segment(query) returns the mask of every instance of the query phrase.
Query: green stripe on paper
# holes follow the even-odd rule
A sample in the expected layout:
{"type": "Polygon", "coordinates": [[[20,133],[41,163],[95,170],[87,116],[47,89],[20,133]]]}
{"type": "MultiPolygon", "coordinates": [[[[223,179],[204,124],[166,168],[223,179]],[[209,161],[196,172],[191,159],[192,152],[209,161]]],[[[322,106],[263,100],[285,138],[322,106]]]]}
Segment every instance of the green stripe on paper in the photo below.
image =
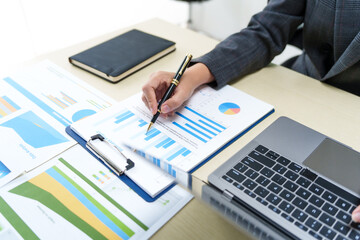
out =
{"type": "Polygon", "coordinates": [[[52,210],[89,236],[90,238],[95,239],[107,239],[103,235],[71,211],[56,198],[48,192],[29,182],[26,182],[9,191],[18,195],[35,200],[41,203],[45,206],[52,210]]]}
{"type": "Polygon", "coordinates": [[[95,199],[87,192],[80,186],[63,172],[57,167],[55,166],[52,168],[56,171],[69,182],[82,194],[93,204],[105,215],[122,230],[130,237],[134,235],[134,232],[121,221],[108,210],[95,199]]]}
{"type": "Polygon", "coordinates": [[[129,212],[117,202],[102,190],[85,176],[81,173],[75,168],[65,160],[63,158],[59,158],[60,161],[72,171],[81,178],[93,188],[100,194],[104,197],[121,211],[127,216],[131,219],[143,229],[145,230],[145,231],[149,229],[148,227],[133,215],[129,212]]]}
{"type": "Polygon", "coordinates": [[[1,196],[0,199],[0,212],[14,228],[24,239],[32,239],[30,240],[40,239],[30,228],[20,217],[7,203],[1,196]]]}

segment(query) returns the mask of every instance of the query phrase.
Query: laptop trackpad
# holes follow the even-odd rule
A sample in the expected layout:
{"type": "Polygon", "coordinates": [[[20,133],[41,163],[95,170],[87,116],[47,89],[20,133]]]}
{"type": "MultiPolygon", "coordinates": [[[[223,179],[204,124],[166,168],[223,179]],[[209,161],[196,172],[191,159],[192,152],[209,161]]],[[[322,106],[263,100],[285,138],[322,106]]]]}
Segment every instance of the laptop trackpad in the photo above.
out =
{"type": "Polygon", "coordinates": [[[330,139],[326,138],[315,150],[303,163],[303,164],[334,181],[348,188],[356,193],[360,194],[360,154],[357,152],[349,148],[330,139]]]}

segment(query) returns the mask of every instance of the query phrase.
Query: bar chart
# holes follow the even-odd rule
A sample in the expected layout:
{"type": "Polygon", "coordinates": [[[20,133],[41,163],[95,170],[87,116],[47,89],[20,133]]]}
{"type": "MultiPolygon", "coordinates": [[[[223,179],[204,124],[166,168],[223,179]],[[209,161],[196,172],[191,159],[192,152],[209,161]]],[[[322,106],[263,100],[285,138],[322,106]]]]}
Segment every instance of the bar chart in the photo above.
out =
{"type": "Polygon", "coordinates": [[[11,113],[15,112],[21,108],[7,96],[3,96],[1,97],[0,98],[0,118],[4,117],[11,114],[11,113]]]}

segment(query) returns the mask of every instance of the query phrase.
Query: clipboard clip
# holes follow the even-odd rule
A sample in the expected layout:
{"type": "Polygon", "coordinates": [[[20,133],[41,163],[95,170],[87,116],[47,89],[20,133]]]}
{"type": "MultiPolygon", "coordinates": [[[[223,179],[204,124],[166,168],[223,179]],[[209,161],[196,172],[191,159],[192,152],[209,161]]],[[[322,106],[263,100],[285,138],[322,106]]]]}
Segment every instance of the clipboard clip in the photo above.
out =
{"type": "Polygon", "coordinates": [[[112,170],[119,175],[119,176],[123,174],[128,170],[134,167],[135,163],[130,159],[126,157],[118,147],[114,145],[109,142],[100,134],[96,134],[96,135],[91,136],[89,140],[86,143],[86,147],[99,158],[112,170]],[[117,151],[126,159],[127,165],[124,169],[119,168],[112,160],[108,158],[97,149],[92,143],[92,142],[96,140],[99,140],[107,144],[117,151]]]}

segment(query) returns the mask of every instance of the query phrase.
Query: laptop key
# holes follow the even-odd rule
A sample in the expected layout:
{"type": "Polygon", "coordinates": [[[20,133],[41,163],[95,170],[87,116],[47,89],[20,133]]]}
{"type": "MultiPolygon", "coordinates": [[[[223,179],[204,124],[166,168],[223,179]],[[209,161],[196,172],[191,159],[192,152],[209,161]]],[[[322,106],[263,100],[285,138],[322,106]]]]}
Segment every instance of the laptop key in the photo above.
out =
{"type": "Polygon", "coordinates": [[[284,187],[291,191],[292,192],[294,192],[298,187],[298,185],[289,180],[284,184],[284,187]]]}
{"type": "Polygon", "coordinates": [[[269,193],[269,191],[260,186],[259,186],[253,191],[261,197],[265,198],[269,193]]]}
{"type": "Polygon", "coordinates": [[[321,199],[315,195],[312,195],[310,199],[309,198],[309,202],[313,204],[318,207],[321,207],[325,201],[321,199]]]}
{"type": "Polygon", "coordinates": [[[222,178],[228,182],[231,183],[234,181],[229,177],[225,175],[223,175],[222,178]]]}
{"type": "Polygon", "coordinates": [[[276,164],[272,169],[277,172],[277,173],[282,174],[287,170],[287,168],[279,164],[276,164]]]}
{"type": "Polygon", "coordinates": [[[314,232],[311,230],[309,232],[310,235],[319,240],[322,240],[323,239],[319,234],[314,232]]]}
{"type": "Polygon", "coordinates": [[[345,211],[347,211],[350,207],[351,205],[342,199],[340,197],[335,204],[335,205],[345,211]]]}
{"type": "Polygon", "coordinates": [[[323,210],[330,214],[330,215],[334,215],[333,216],[337,213],[338,209],[339,208],[333,207],[335,206],[328,204],[330,203],[325,203],[323,207],[322,206],[322,210],[323,210]]]}
{"type": "Polygon", "coordinates": [[[300,223],[299,222],[295,222],[295,225],[301,229],[305,231],[306,231],[308,230],[309,229],[300,223]]]}
{"type": "Polygon", "coordinates": [[[287,220],[292,223],[293,221],[294,223],[294,219],[290,216],[284,213],[282,213],[281,216],[285,218],[287,220]]]}
{"type": "Polygon", "coordinates": [[[333,230],[328,228],[329,227],[324,226],[323,227],[320,232],[320,234],[327,238],[328,239],[334,239],[334,238],[336,234],[337,233],[333,230]]]}
{"type": "Polygon", "coordinates": [[[346,225],[338,221],[337,221],[335,225],[334,224],[334,229],[345,235],[347,235],[350,230],[350,229],[351,228],[346,225]]]}
{"type": "Polygon", "coordinates": [[[308,204],[306,201],[298,197],[296,197],[293,201],[292,203],[299,208],[303,210],[308,204]]]}
{"type": "Polygon", "coordinates": [[[277,205],[278,205],[281,200],[281,198],[277,196],[272,193],[270,193],[270,195],[265,199],[267,200],[272,203],[272,204],[276,206],[277,205]]]}
{"type": "Polygon", "coordinates": [[[301,177],[295,182],[297,183],[303,187],[306,188],[312,183],[310,181],[303,177],[301,177]]]}
{"type": "Polygon", "coordinates": [[[244,190],[244,188],[240,183],[234,182],[233,185],[240,190],[244,190]]]}
{"type": "Polygon", "coordinates": [[[268,151],[270,152],[267,152],[266,156],[273,160],[276,160],[280,155],[273,151],[268,151]]]}
{"type": "Polygon", "coordinates": [[[319,176],[308,169],[304,168],[300,171],[300,175],[304,176],[305,177],[311,181],[313,181],[318,177],[316,176],[319,176]]]}
{"type": "Polygon", "coordinates": [[[263,204],[265,206],[269,205],[268,204],[268,202],[263,199],[259,197],[257,197],[256,200],[263,204]]]}
{"type": "Polygon", "coordinates": [[[290,170],[288,170],[284,175],[284,176],[293,181],[295,181],[298,177],[299,175],[290,170]]]}
{"type": "Polygon", "coordinates": [[[335,195],[327,191],[326,190],[322,196],[322,198],[332,203],[334,203],[337,198],[335,195]]]}
{"type": "Polygon", "coordinates": [[[355,240],[360,240],[360,233],[354,230],[352,230],[349,235],[349,238],[355,240]]]}
{"type": "Polygon", "coordinates": [[[335,240],[347,240],[349,239],[343,236],[339,235],[338,235],[335,240]]]}
{"type": "Polygon", "coordinates": [[[311,205],[310,205],[306,208],[305,212],[310,214],[311,215],[316,218],[320,215],[321,211],[317,208],[311,205]]]}
{"type": "Polygon", "coordinates": [[[263,176],[259,176],[255,181],[261,185],[265,187],[270,183],[270,180],[266,178],[263,176]]]}
{"type": "Polygon", "coordinates": [[[242,160],[241,161],[242,163],[250,167],[256,171],[258,171],[264,166],[260,164],[254,160],[248,157],[246,157],[242,160]]]}
{"type": "Polygon", "coordinates": [[[269,205],[269,207],[267,207],[273,211],[278,214],[282,212],[276,207],[272,205],[269,205]]]}
{"type": "Polygon", "coordinates": [[[244,186],[249,189],[252,190],[257,186],[257,184],[251,180],[249,179],[247,179],[247,180],[243,182],[243,186],[244,186]]]}
{"type": "Polygon", "coordinates": [[[275,183],[271,183],[267,188],[271,191],[277,194],[282,190],[282,187],[281,187],[275,183]]]}
{"type": "Polygon", "coordinates": [[[251,197],[254,198],[257,196],[252,192],[247,189],[245,189],[244,192],[251,197]]]}
{"type": "Polygon", "coordinates": [[[279,208],[288,213],[288,214],[292,212],[293,211],[295,207],[289,203],[285,201],[281,201],[283,202],[279,205],[279,208]]]}
{"type": "Polygon", "coordinates": [[[334,218],[325,213],[322,213],[322,214],[319,219],[322,222],[331,227],[334,224],[335,220],[334,218]]]}
{"type": "Polygon", "coordinates": [[[306,200],[308,199],[311,194],[310,192],[302,188],[299,188],[296,192],[297,195],[305,199],[306,200]]]}
{"type": "Polygon", "coordinates": [[[247,176],[252,179],[254,179],[258,177],[259,175],[260,174],[256,172],[251,169],[250,169],[246,171],[245,174],[247,176]]]}
{"type": "Polygon", "coordinates": [[[307,214],[303,212],[298,209],[295,209],[293,213],[290,215],[301,222],[304,222],[305,220],[308,216],[307,214]]]}
{"type": "Polygon", "coordinates": [[[225,174],[230,177],[236,181],[240,183],[246,179],[246,177],[237,171],[233,169],[232,169],[225,174]]]}
{"type": "Polygon", "coordinates": [[[246,170],[249,168],[240,162],[234,167],[234,168],[240,172],[242,173],[246,171],[246,170]]]}
{"type": "Polygon", "coordinates": [[[305,225],[316,231],[318,231],[322,226],[322,225],[319,221],[314,219],[311,217],[309,217],[307,221],[306,220],[305,225]]]}
{"type": "Polygon", "coordinates": [[[320,196],[321,194],[324,190],[323,188],[315,184],[312,184],[309,189],[310,191],[320,196]]]}
{"type": "Polygon", "coordinates": [[[255,148],[255,150],[263,154],[265,154],[269,149],[261,145],[259,145],[259,146],[255,148]]]}
{"type": "Polygon", "coordinates": [[[284,177],[279,175],[280,174],[276,174],[272,177],[271,181],[272,180],[280,185],[281,185],[286,181],[286,177],[285,179],[284,177]]]}
{"type": "Polygon", "coordinates": [[[346,213],[342,211],[338,211],[340,212],[336,215],[336,218],[340,220],[346,224],[349,224],[352,219],[350,214],[346,213]]]}
{"type": "Polygon", "coordinates": [[[282,197],[288,201],[290,202],[295,196],[295,195],[291,193],[285,189],[285,190],[282,191],[280,195],[282,197]]]}
{"type": "Polygon", "coordinates": [[[351,224],[351,228],[352,227],[360,231],[360,223],[351,222],[350,226],[351,224]]]}
{"type": "Polygon", "coordinates": [[[276,160],[276,161],[284,166],[287,166],[291,161],[286,158],[281,156],[281,157],[276,160]]]}
{"type": "Polygon", "coordinates": [[[275,172],[270,169],[266,167],[264,167],[260,172],[260,173],[269,178],[271,178],[273,175],[274,173],[275,172]]]}
{"type": "Polygon", "coordinates": [[[301,171],[302,167],[299,165],[293,162],[287,167],[297,173],[299,173],[301,171]]]}
{"type": "Polygon", "coordinates": [[[262,155],[255,151],[254,151],[250,153],[249,156],[259,162],[266,166],[271,168],[275,163],[274,161],[262,155]]]}

